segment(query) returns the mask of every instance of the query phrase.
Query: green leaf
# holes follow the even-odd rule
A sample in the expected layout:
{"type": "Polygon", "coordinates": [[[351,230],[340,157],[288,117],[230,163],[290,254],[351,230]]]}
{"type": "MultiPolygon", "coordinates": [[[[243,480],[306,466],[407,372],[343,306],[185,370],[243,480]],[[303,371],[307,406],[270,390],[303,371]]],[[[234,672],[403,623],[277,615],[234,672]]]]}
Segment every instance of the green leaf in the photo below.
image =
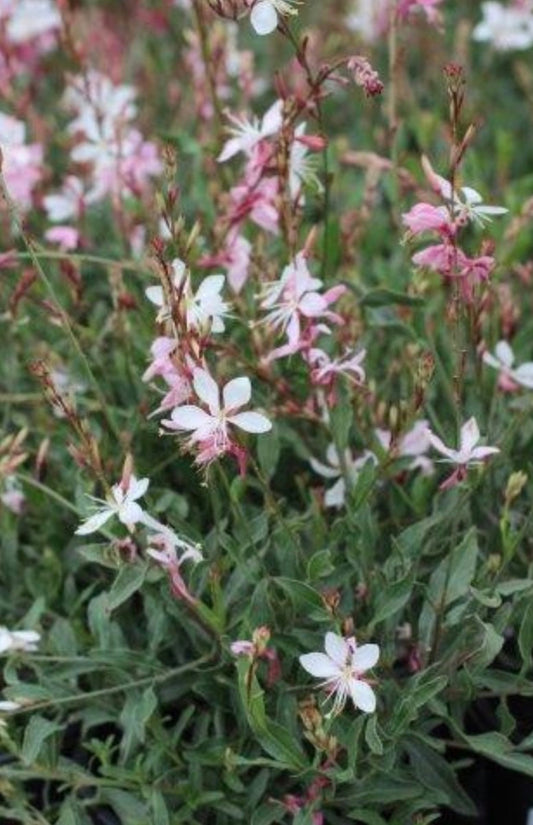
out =
{"type": "Polygon", "coordinates": [[[421,612],[419,623],[419,632],[420,638],[424,645],[431,647],[433,633],[436,617],[436,611],[443,610],[454,602],[468,594],[470,586],[475,575],[478,551],[477,536],[476,528],[471,528],[460,544],[449,553],[440,563],[431,576],[428,589],[428,597],[421,612]]]}
{"type": "Polygon", "coordinates": [[[267,479],[270,480],[276,471],[280,455],[280,442],[276,426],[268,433],[263,434],[257,442],[257,453],[260,466],[267,479]]]}
{"type": "Polygon", "coordinates": [[[453,769],[446,759],[432,749],[417,740],[409,740],[405,746],[414,772],[417,778],[422,785],[432,792],[432,796],[438,803],[447,805],[458,813],[468,816],[476,816],[476,808],[471,800],[462,788],[457,779],[453,769]]]}
{"type": "Polygon", "coordinates": [[[521,622],[518,638],[518,643],[523,662],[522,672],[525,672],[529,667],[532,661],[533,643],[533,602],[529,602],[521,622]]]}
{"type": "Polygon", "coordinates": [[[136,592],[140,589],[146,577],[148,570],[148,565],[144,563],[138,563],[134,564],[125,564],[120,570],[108,594],[108,610],[111,612],[116,609],[126,601],[136,592]]]}
{"type": "Polygon", "coordinates": [[[303,753],[287,729],[267,718],[264,703],[264,692],[260,686],[253,671],[253,667],[247,659],[239,658],[237,664],[240,697],[246,714],[247,720],[258,741],[266,752],[280,763],[281,767],[299,771],[307,765],[303,753]]]}
{"type": "Polygon", "coordinates": [[[507,596],[533,588],[533,582],[529,579],[510,579],[510,580],[502,582],[496,585],[496,591],[502,596],[507,596]]]}
{"type": "Polygon", "coordinates": [[[315,553],[310,559],[307,565],[307,579],[311,582],[329,575],[335,571],[335,567],[332,562],[330,550],[322,550],[315,553]]]}
{"type": "Polygon", "coordinates": [[[272,825],[272,823],[279,823],[284,819],[285,811],[279,804],[273,803],[264,803],[253,813],[250,825],[272,825]]]}
{"type": "Polygon", "coordinates": [[[467,736],[458,730],[457,732],[462,740],[466,742],[473,751],[507,768],[524,774],[533,778],[533,757],[517,751],[505,736],[497,732],[490,732],[477,735],[467,736]]]}
{"type": "Polygon", "coordinates": [[[21,753],[22,762],[27,766],[33,765],[37,761],[42,748],[45,742],[58,731],[62,730],[62,726],[49,720],[42,716],[33,714],[25,730],[21,753]]]}
{"type": "Polygon", "coordinates": [[[378,732],[377,716],[373,713],[368,719],[365,728],[365,740],[371,752],[379,756],[383,755],[383,745],[378,732]]]}
{"type": "Polygon", "coordinates": [[[406,605],[410,598],[412,592],[414,581],[414,574],[410,573],[409,575],[397,582],[382,587],[376,599],[375,612],[369,627],[373,628],[378,624],[393,615],[397,613],[406,605]]]}
{"type": "Polygon", "coordinates": [[[415,306],[424,306],[426,302],[422,298],[401,293],[385,288],[377,288],[366,293],[360,300],[360,305],[374,308],[392,305],[415,306]]]}
{"type": "Polygon", "coordinates": [[[348,815],[349,819],[353,820],[360,823],[364,823],[364,825],[386,825],[386,821],[378,813],[365,809],[355,809],[350,811],[348,815]]]}
{"type": "Polygon", "coordinates": [[[353,419],[353,410],[351,404],[346,400],[339,400],[339,402],[335,405],[331,411],[330,420],[330,425],[333,438],[336,447],[338,451],[344,451],[348,445],[349,439],[349,435],[353,419]]]}

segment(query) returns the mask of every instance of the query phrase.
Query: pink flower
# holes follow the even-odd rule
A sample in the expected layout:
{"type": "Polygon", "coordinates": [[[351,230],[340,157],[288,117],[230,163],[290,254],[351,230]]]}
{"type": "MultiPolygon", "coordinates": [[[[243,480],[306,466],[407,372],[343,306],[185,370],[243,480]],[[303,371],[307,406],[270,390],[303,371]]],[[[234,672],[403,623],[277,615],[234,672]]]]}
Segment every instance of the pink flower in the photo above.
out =
{"type": "Polygon", "coordinates": [[[78,246],[80,238],[78,230],[73,227],[67,226],[56,226],[49,229],[45,232],[45,238],[51,243],[57,243],[63,251],[70,251],[74,249],[78,246]]]}
{"type": "Polygon", "coordinates": [[[440,489],[448,489],[463,480],[466,476],[468,467],[481,464],[485,459],[500,452],[499,448],[488,446],[476,446],[480,439],[480,432],[475,418],[471,417],[461,428],[459,449],[455,450],[446,446],[443,441],[428,428],[427,433],[431,446],[446,457],[440,461],[457,465],[457,468],[447,480],[441,484],[440,489]]]}
{"type": "Polygon", "coordinates": [[[449,211],[446,207],[436,207],[426,203],[418,203],[413,206],[410,211],[402,215],[402,221],[413,235],[417,235],[427,231],[436,231],[440,234],[451,238],[455,233],[455,227],[452,221],[449,211]]]}
{"type": "MultiPolygon", "coordinates": [[[[426,475],[433,473],[433,462],[425,455],[431,445],[428,430],[428,423],[425,419],[415,423],[413,427],[406,433],[402,435],[395,446],[398,457],[412,457],[413,461],[409,465],[410,470],[420,469],[426,475]]],[[[376,429],[376,436],[384,450],[390,451],[392,443],[392,434],[389,430],[376,429]]]]}
{"type": "Polygon", "coordinates": [[[344,707],[349,696],[355,706],[366,713],[374,713],[376,706],[376,698],[374,692],[366,680],[361,676],[376,665],[380,654],[379,645],[369,643],[358,648],[354,636],[347,639],[329,631],[325,637],[325,653],[311,653],[300,656],[299,661],[303,668],[314,677],[323,679],[321,686],[325,687],[330,697],[334,695],[334,703],[330,715],[337,715],[344,707]]]}
{"type": "Polygon", "coordinates": [[[43,150],[40,144],[26,144],[26,127],[23,122],[0,112],[0,146],[2,153],[2,170],[8,192],[21,210],[25,212],[29,210],[32,204],[32,191],[42,178],[42,170],[43,150]]]}
{"type": "Polygon", "coordinates": [[[197,563],[201,561],[203,557],[198,546],[193,545],[181,539],[176,541],[177,537],[169,536],[168,532],[151,536],[150,541],[151,546],[146,551],[147,555],[156,561],[168,574],[170,580],[172,592],[174,596],[191,604],[196,604],[196,600],[189,591],[181,574],[180,567],[187,559],[197,563]],[[178,549],[185,551],[178,557],[177,553],[178,549]]]}
{"type": "Polygon", "coordinates": [[[311,348],[308,354],[308,361],[312,367],[311,376],[313,383],[320,385],[329,385],[339,375],[344,375],[356,384],[361,384],[365,379],[365,373],[364,369],[361,365],[366,355],[366,350],[363,349],[356,353],[348,351],[341,357],[333,360],[328,354],[319,348],[311,348]]]}

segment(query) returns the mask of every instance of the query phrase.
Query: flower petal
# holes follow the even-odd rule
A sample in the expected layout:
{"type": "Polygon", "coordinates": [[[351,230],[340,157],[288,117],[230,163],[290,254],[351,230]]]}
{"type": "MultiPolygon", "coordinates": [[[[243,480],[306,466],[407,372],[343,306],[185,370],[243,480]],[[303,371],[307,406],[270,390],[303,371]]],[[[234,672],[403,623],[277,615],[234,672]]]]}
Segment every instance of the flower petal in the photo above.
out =
{"type": "Polygon", "coordinates": [[[375,711],[376,707],[376,699],[375,694],[371,687],[366,682],[359,680],[351,680],[349,684],[351,697],[355,707],[366,713],[371,713],[375,711]]]}
{"type": "Polygon", "coordinates": [[[514,361],[514,354],[512,349],[509,344],[504,339],[498,342],[495,348],[495,353],[497,358],[503,365],[507,367],[511,367],[514,361]]]}
{"type": "Polygon", "coordinates": [[[268,35],[276,29],[278,22],[278,18],[276,10],[270,0],[259,0],[253,8],[250,17],[250,21],[257,34],[262,35],[268,35]]]}
{"type": "Polygon", "coordinates": [[[514,380],[521,385],[529,389],[533,389],[533,362],[528,362],[519,366],[519,367],[512,371],[511,375],[514,380]]]}
{"type": "Polygon", "coordinates": [[[250,402],[251,396],[251,383],[248,377],[239,377],[228,382],[223,389],[223,406],[226,411],[230,411],[241,407],[250,402]]]}
{"type": "Polygon", "coordinates": [[[206,370],[200,369],[195,369],[194,374],[193,383],[195,391],[198,396],[209,408],[212,414],[218,413],[220,409],[219,396],[219,389],[217,384],[210,374],[206,370]]]}
{"type": "Polygon", "coordinates": [[[250,433],[264,433],[270,431],[272,428],[272,424],[266,417],[259,413],[251,411],[252,412],[244,412],[228,418],[228,421],[238,427],[250,433]]]}
{"type": "Polygon", "coordinates": [[[375,644],[367,644],[357,647],[352,657],[352,665],[355,671],[359,673],[362,673],[375,666],[379,658],[380,652],[379,646],[375,644]]]}
{"type": "Polygon", "coordinates": [[[460,452],[463,457],[471,452],[475,445],[480,440],[480,431],[475,417],[471,417],[461,428],[460,441],[460,452]]]}
{"type": "Polygon", "coordinates": [[[115,513],[114,509],[108,508],[97,512],[85,521],[76,529],[75,533],[78,535],[86,535],[95,532],[101,528],[115,513]]]}
{"type": "Polygon", "coordinates": [[[197,406],[191,405],[184,405],[174,409],[171,415],[172,423],[180,429],[189,430],[196,430],[209,424],[213,419],[209,414],[197,406]]]}
{"type": "Polygon", "coordinates": [[[325,649],[328,656],[339,668],[343,668],[346,664],[351,651],[350,647],[345,639],[341,636],[332,632],[327,632],[325,638],[325,649]]]}
{"type": "Polygon", "coordinates": [[[134,501],[145,495],[150,483],[150,479],[146,477],[139,479],[132,475],[130,481],[127,491],[128,498],[134,501]]]}
{"type": "Polygon", "coordinates": [[[339,677],[339,669],[335,663],[324,653],[311,653],[299,656],[300,665],[309,673],[316,678],[330,679],[339,677]]]}

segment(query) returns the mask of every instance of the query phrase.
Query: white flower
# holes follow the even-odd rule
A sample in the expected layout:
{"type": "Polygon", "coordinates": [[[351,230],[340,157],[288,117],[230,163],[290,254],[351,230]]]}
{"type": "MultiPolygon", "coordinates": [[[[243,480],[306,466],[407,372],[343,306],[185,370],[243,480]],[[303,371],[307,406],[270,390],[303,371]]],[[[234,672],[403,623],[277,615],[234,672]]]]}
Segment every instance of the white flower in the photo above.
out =
{"type": "Polygon", "coordinates": [[[433,447],[445,457],[442,461],[463,467],[469,464],[478,464],[489,456],[500,452],[499,448],[487,446],[475,447],[480,439],[480,432],[475,418],[471,417],[461,428],[460,435],[460,446],[458,451],[447,447],[438,436],[428,429],[427,434],[430,442],[433,447]]]}
{"type": "MultiPolygon", "coordinates": [[[[401,436],[396,445],[395,445],[398,457],[413,457],[413,461],[409,465],[409,469],[420,469],[424,474],[428,475],[433,472],[433,463],[425,454],[429,449],[431,444],[428,433],[428,422],[425,420],[420,420],[414,424],[412,428],[408,432],[401,436]]],[[[390,451],[392,440],[392,434],[390,431],[378,428],[375,432],[378,440],[384,450],[390,451]]]]}
{"type": "Polygon", "coordinates": [[[346,487],[346,482],[343,472],[345,470],[353,487],[361,469],[369,460],[377,464],[376,456],[369,451],[365,451],[362,456],[355,458],[349,449],[344,450],[344,468],[342,468],[337,449],[334,444],[330,444],[327,449],[326,454],[327,465],[320,462],[313,458],[310,459],[310,464],[316,473],[327,479],[337,479],[336,483],[326,491],[324,498],[325,507],[341,507],[345,505],[346,487]]]}
{"type": "Polygon", "coordinates": [[[300,2],[298,0],[256,0],[251,12],[250,20],[253,27],[257,34],[262,35],[267,35],[274,31],[278,24],[278,15],[286,16],[298,14],[297,10],[292,7],[294,3],[300,2]]]}
{"type": "Polygon", "coordinates": [[[14,651],[32,652],[38,650],[38,643],[41,637],[39,633],[35,631],[10,631],[4,626],[0,626],[0,655],[14,651]]]}
{"type": "Polygon", "coordinates": [[[352,699],[354,706],[366,713],[374,713],[376,706],[376,698],[374,692],[366,680],[361,675],[376,665],[380,654],[379,646],[375,644],[366,644],[358,647],[354,637],[346,639],[329,631],[325,637],[325,653],[311,653],[300,656],[299,661],[303,668],[314,677],[323,679],[321,686],[325,687],[330,696],[334,696],[334,702],[331,714],[335,715],[343,709],[348,697],[352,699]]]}
{"type": "Polygon", "coordinates": [[[84,191],[83,183],[80,179],[73,175],[67,177],[61,191],[57,193],[48,195],[43,198],[43,202],[47,213],[48,219],[53,222],[62,222],[71,218],[77,219],[81,216],[84,206],[87,201],[84,191]]]}
{"type": "Polygon", "coordinates": [[[486,2],[482,4],[483,19],[474,29],[472,36],[474,40],[481,42],[490,42],[496,50],[502,51],[527,49],[533,45],[533,6],[529,3],[522,8],[504,6],[498,2],[486,2]]]}
{"type": "Polygon", "coordinates": [[[251,433],[263,433],[271,430],[272,424],[264,415],[254,411],[236,413],[236,410],[249,403],[251,396],[251,383],[247,377],[236,378],[227,383],[222,390],[222,406],[220,402],[220,391],[218,385],[206,370],[195,369],[193,383],[196,394],[209,408],[209,413],[195,405],[183,405],[175,408],[171,415],[171,420],[162,421],[169,429],[192,431],[192,442],[212,441],[222,446],[228,443],[228,425],[232,425],[251,433]]]}
{"type": "Polygon", "coordinates": [[[11,12],[10,12],[6,28],[7,39],[14,44],[23,44],[34,38],[59,28],[61,24],[61,17],[54,0],[17,0],[11,12]]]}
{"type": "Polygon", "coordinates": [[[500,371],[502,378],[506,378],[519,385],[528,389],[533,389],[533,362],[527,362],[517,367],[513,368],[513,364],[515,359],[513,351],[508,343],[502,340],[496,345],[494,356],[486,351],[483,355],[483,361],[488,365],[500,371]]]}
{"type": "Polygon", "coordinates": [[[504,214],[509,211],[503,207],[483,205],[482,196],[474,189],[470,187],[462,187],[463,201],[456,192],[454,199],[454,210],[457,217],[474,221],[481,225],[486,222],[490,222],[491,216],[504,214]]]}
{"type": "Polygon", "coordinates": [[[301,193],[302,185],[305,184],[314,185],[318,191],[322,191],[323,187],[317,175],[317,160],[315,156],[309,156],[309,152],[307,147],[303,141],[298,139],[304,136],[307,124],[303,123],[296,128],[294,135],[294,139],[291,146],[289,160],[289,190],[292,198],[296,198],[301,193]]]}
{"type": "Polygon", "coordinates": [[[248,155],[259,142],[277,133],[282,125],[282,114],[283,102],[279,99],[268,109],[261,121],[255,117],[251,120],[228,113],[227,116],[233,125],[227,130],[233,135],[225,144],[218,158],[218,162],[225,162],[241,151],[248,155]]]}
{"type": "Polygon", "coordinates": [[[146,515],[137,501],[146,493],[150,482],[148,478],[137,479],[134,475],[130,475],[126,487],[121,483],[115,484],[111,489],[111,501],[101,502],[105,505],[80,525],[75,532],[79,535],[86,535],[97,531],[110,519],[115,516],[129,529],[139,522],[144,523],[146,515]]]}
{"type": "MultiPolygon", "coordinates": [[[[229,306],[222,298],[220,294],[225,282],[225,276],[220,274],[207,276],[202,282],[196,292],[192,292],[189,276],[183,261],[176,259],[172,262],[173,274],[173,286],[186,313],[187,325],[189,329],[195,328],[204,331],[210,327],[211,332],[216,333],[225,331],[224,317],[228,314],[229,306]]],[[[146,289],[145,293],[148,299],[159,308],[157,320],[161,322],[171,317],[171,310],[166,301],[166,297],[162,286],[151,286],[146,289]]]]}

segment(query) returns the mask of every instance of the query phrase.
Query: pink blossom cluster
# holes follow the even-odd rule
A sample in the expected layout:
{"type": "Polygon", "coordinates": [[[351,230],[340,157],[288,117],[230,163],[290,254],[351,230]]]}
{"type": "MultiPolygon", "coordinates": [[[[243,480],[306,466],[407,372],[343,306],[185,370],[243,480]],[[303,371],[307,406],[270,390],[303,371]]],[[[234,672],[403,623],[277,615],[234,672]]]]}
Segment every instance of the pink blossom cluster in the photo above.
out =
{"type": "Polygon", "coordinates": [[[8,192],[15,202],[19,210],[24,213],[31,209],[33,198],[33,191],[40,182],[43,174],[43,146],[39,143],[27,143],[25,123],[7,114],[0,113],[0,147],[2,154],[2,172],[8,192]]]}
{"type": "Polygon", "coordinates": [[[477,285],[487,280],[495,266],[494,257],[481,251],[477,256],[470,257],[459,246],[458,237],[462,229],[469,224],[476,224],[481,227],[494,216],[508,212],[505,208],[483,204],[481,195],[474,188],[463,186],[458,192],[451,182],[434,172],[428,160],[424,157],[423,162],[424,171],[431,187],[442,203],[437,206],[425,201],[417,203],[406,213],[402,214],[402,220],[413,239],[431,232],[438,236],[439,242],[425,247],[413,255],[412,260],[417,267],[426,268],[438,273],[444,278],[457,283],[463,300],[467,303],[472,303],[477,285]]]}
{"type": "Polygon", "coordinates": [[[62,189],[44,198],[44,205],[50,221],[59,225],[48,232],[47,239],[58,242],[65,248],[74,248],[78,242],[78,232],[70,223],[78,223],[87,207],[109,197],[119,210],[125,196],[141,197],[149,187],[152,179],[163,170],[156,145],[146,140],[132,122],[137,113],[135,90],[129,85],[115,84],[106,75],[91,69],[87,74],[71,78],[65,97],[65,106],[76,115],[67,128],[74,142],[70,154],[72,173],[65,178],[62,189]]]}

